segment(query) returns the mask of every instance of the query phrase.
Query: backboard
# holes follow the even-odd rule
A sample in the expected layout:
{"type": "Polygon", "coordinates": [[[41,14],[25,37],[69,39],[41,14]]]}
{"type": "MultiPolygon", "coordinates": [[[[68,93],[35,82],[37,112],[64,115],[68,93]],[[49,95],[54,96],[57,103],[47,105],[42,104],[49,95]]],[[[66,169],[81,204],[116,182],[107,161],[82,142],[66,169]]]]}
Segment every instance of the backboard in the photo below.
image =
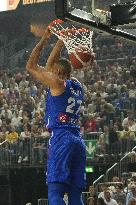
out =
{"type": "Polygon", "coordinates": [[[122,37],[123,38],[136,42],[136,1],[128,0],[56,0],[55,4],[56,10],[56,14],[58,18],[74,22],[78,24],[80,24],[90,28],[105,35],[110,34],[122,37]]]}

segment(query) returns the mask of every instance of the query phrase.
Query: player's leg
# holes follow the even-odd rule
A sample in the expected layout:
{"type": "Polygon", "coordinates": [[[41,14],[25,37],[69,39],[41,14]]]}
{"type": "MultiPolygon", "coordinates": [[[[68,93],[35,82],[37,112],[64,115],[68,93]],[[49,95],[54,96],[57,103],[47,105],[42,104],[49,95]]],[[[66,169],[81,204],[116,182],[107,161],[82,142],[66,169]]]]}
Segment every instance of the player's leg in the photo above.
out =
{"type": "Polygon", "coordinates": [[[82,195],[82,191],[76,187],[73,186],[69,188],[71,189],[68,191],[68,205],[78,205],[76,204],[80,205],[83,205],[82,195]]]}
{"type": "Polygon", "coordinates": [[[76,144],[74,151],[72,155],[71,166],[71,171],[70,169],[71,175],[71,183],[69,191],[68,190],[69,205],[83,205],[82,196],[82,192],[85,188],[86,182],[86,176],[85,172],[86,160],[86,152],[84,143],[82,139],[81,138],[77,138],[76,144]]]}
{"type": "MultiPolygon", "coordinates": [[[[63,201],[64,192],[68,192],[66,190],[62,190],[60,185],[53,185],[53,182],[59,182],[56,184],[61,183],[70,184],[70,189],[67,190],[71,190],[71,185],[73,184],[80,189],[84,188],[85,182],[85,166],[86,162],[85,151],[85,146],[80,136],[76,136],[73,133],[65,131],[66,132],[61,133],[57,136],[57,140],[53,141],[50,151],[48,160],[48,164],[47,181],[49,185],[48,191],[49,193],[49,197],[50,205],[61,205],[65,204],[63,201]],[[60,202],[57,204],[53,204],[55,203],[56,200],[60,202]],[[62,137],[61,139],[61,135],[63,135],[62,137]]],[[[69,192],[70,200],[71,205],[76,205],[78,204],[74,202],[77,201],[80,203],[77,205],[81,205],[83,204],[81,198],[81,191],[72,188],[72,191],[69,192]],[[74,194],[71,193],[74,191],[74,194]]]]}
{"type": "Polygon", "coordinates": [[[55,139],[51,140],[51,143],[49,149],[48,159],[47,172],[48,192],[49,205],[65,205],[65,203],[63,199],[64,195],[64,193],[68,191],[66,184],[69,184],[70,176],[69,164],[71,160],[70,159],[74,148],[73,146],[73,142],[71,139],[71,133],[70,133],[66,131],[61,132],[57,131],[59,132],[55,133],[55,139]]]}
{"type": "Polygon", "coordinates": [[[55,140],[52,140],[49,149],[48,153],[47,172],[47,183],[55,182],[59,182],[67,184],[69,184],[71,179],[70,178],[70,165],[73,151],[75,147],[73,141],[73,140],[71,135],[72,134],[66,131],[64,132],[58,132],[55,136],[55,140]]]}
{"type": "Polygon", "coordinates": [[[49,205],[65,205],[65,203],[63,199],[64,195],[64,194],[67,190],[67,185],[59,183],[49,183],[48,186],[48,195],[49,205]]]}

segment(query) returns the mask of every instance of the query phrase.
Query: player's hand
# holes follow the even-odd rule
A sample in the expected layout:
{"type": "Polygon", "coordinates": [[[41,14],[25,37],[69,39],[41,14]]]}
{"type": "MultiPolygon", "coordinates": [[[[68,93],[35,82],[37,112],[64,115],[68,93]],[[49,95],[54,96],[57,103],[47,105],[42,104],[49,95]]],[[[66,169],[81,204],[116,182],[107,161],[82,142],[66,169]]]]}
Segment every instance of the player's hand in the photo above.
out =
{"type": "Polygon", "coordinates": [[[51,37],[51,33],[48,28],[48,26],[45,30],[45,31],[42,37],[42,40],[46,40],[50,38],[51,37]]]}
{"type": "Polygon", "coordinates": [[[61,47],[65,44],[64,43],[63,40],[59,39],[58,38],[57,45],[61,47]]]}

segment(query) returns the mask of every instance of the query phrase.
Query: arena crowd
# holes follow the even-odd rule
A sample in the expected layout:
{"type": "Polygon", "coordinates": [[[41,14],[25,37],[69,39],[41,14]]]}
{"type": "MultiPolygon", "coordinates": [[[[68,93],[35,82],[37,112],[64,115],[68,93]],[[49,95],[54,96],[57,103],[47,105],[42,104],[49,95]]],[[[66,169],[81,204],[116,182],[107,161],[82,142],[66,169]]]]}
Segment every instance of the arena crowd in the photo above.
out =
{"type": "MultiPolygon", "coordinates": [[[[128,152],[136,145],[136,124],[135,120],[136,116],[136,50],[134,45],[112,37],[105,38],[95,34],[94,40],[93,38],[94,51],[96,55],[96,62],[91,70],[74,70],[73,75],[77,77],[83,84],[85,93],[85,101],[83,106],[82,104],[82,111],[79,123],[81,127],[81,131],[86,139],[93,133],[98,133],[96,151],[97,154],[116,154],[128,152]]],[[[7,139],[12,142],[12,152],[15,152],[18,157],[18,163],[29,160],[29,146],[24,146],[27,144],[29,145],[32,141],[32,148],[37,161],[39,156],[41,163],[46,150],[44,139],[48,139],[50,135],[44,124],[44,116],[46,109],[45,105],[46,93],[46,88],[30,77],[25,68],[27,58],[30,52],[26,51],[22,57],[18,59],[18,68],[12,72],[12,70],[1,69],[0,76],[0,141],[2,142],[7,139]],[[22,64],[24,68],[20,70],[20,65],[22,68],[22,64]]],[[[44,64],[50,50],[54,45],[54,42],[50,42],[46,50],[42,52],[40,62],[44,64]]],[[[3,146],[7,151],[8,147],[6,142],[3,146]]],[[[66,52],[62,52],[64,56],[67,56],[66,52]]]]}
{"type": "MultiPolygon", "coordinates": [[[[97,141],[95,155],[110,155],[114,154],[123,156],[122,155],[129,152],[136,144],[136,56],[136,46],[127,42],[111,37],[106,38],[98,36],[93,39],[94,50],[96,57],[96,62],[91,70],[73,71],[73,76],[77,77],[82,82],[85,93],[85,101],[82,107],[81,117],[79,122],[84,139],[94,139],[94,135],[97,141]]],[[[46,157],[48,140],[50,135],[44,124],[44,119],[46,111],[45,101],[46,99],[46,87],[35,81],[26,71],[25,66],[28,56],[32,49],[29,50],[22,56],[18,58],[18,66],[15,70],[3,69],[1,67],[0,76],[0,142],[7,140],[9,141],[0,146],[0,167],[6,162],[9,163],[9,154],[10,156],[10,160],[15,164],[20,164],[30,162],[33,164],[43,164],[46,157]]],[[[101,184],[98,194],[93,186],[90,186],[89,190],[89,194],[86,200],[88,205],[101,204],[99,205],[106,204],[112,205],[116,204],[121,205],[132,205],[136,204],[136,178],[135,174],[131,172],[127,178],[120,178],[114,176],[112,181],[108,184],[101,184]]],[[[45,63],[49,53],[50,49],[54,46],[54,42],[51,42],[41,56],[41,64],[45,63]]],[[[67,56],[66,52],[64,50],[62,55],[67,56]]],[[[136,158],[135,158],[134,163],[136,162],[136,158]]]]}
{"type": "Polygon", "coordinates": [[[94,204],[103,205],[107,205],[105,204],[114,205],[135,205],[136,203],[136,173],[132,173],[123,176],[123,174],[127,174],[125,173],[123,173],[121,178],[117,177],[118,176],[113,176],[112,181],[107,183],[103,183],[99,184],[99,192],[97,192],[94,186],[90,186],[87,200],[87,205],[96,205],[94,204]]]}

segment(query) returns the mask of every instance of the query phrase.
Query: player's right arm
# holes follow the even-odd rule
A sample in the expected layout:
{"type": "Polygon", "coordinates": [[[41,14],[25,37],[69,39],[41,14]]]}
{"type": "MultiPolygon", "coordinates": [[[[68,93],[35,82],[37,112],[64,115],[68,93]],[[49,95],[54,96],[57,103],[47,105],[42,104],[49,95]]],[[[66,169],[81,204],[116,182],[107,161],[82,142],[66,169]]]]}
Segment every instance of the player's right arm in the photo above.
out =
{"type": "MultiPolygon", "coordinates": [[[[38,63],[41,51],[42,50],[44,46],[47,42],[50,37],[50,32],[48,31],[48,27],[45,31],[45,32],[43,36],[39,42],[32,51],[32,52],[27,63],[26,67],[29,73],[33,75],[34,78],[35,76],[35,78],[43,83],[44,83],[44,81],[43,76],[46,75],[46,72],[42,66],[38,65],[38,63]]],[[[48,79],[47,82],[48,84],[48,79]]]]}
{"type": "Polygon", "coordinates": [[[31,54],[27,63],[27,66],[26,66],[29,73],[33,75],[33,77],[37,79],[37,80],[41,82],[45,85],[47,85],[52,88],[54,87],[55,88],[59,87],[62,83],[60,79],[58,79],[58,75],[54,74],[56,73],[51,71],[54,70],[55,70],[55,63],[59,58],[60,53],[63,45],[60,43],[60,39],[56,44],[56,45],[51,53],[49,60],[50,64],[49,62],[48,68],[46,65],[46,69],[38,64],[39,59],[41,51],[42,50],[44,46],[47,42],[51,35],[48,29],[47,30],[46,28],[45,33],[38,44],[36,45],[31,54]],[[52,68],[50,66],[51,64],[52,68]]]}

